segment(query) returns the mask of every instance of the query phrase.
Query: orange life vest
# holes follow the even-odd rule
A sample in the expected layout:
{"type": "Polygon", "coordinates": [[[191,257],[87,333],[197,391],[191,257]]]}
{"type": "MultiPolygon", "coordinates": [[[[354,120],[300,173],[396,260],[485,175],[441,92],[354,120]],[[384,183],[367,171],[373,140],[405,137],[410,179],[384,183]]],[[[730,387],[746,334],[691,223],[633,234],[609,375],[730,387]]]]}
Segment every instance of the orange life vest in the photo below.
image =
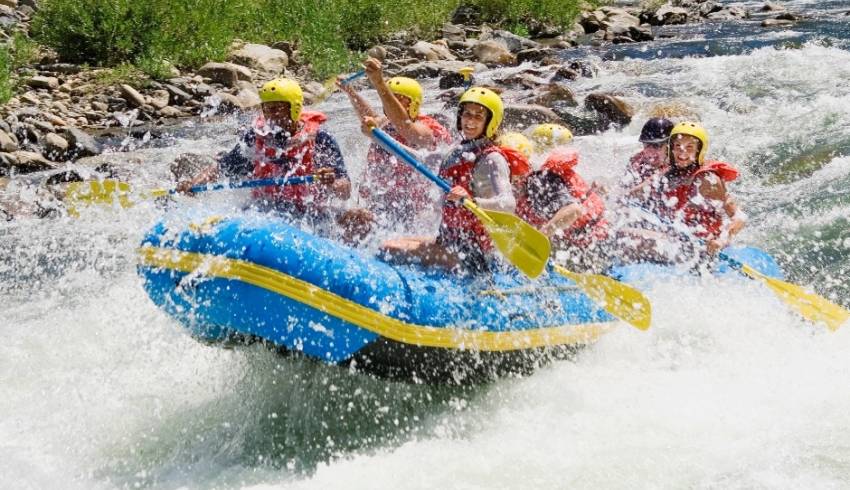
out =
{"type": "Polygon", "coordinates": [[[699,176],[709,173],[713,173],[725,182],[730,182],[736,180],[739,174],[738,170],[730,164],[717,161],[706,161],[703,165],[698,167],[689,174],[668,183],[668,188],[663,192],[665,207],[671,214],[676,215],[681,212],[681,218],[686,225],[694,230],[695,235],[704,239],[715,239],[721,235],[725,214],[725,210],[707,202],[693,202],[698,193],[698,189],[694,184],[699,176]]]}
{"type": "MultiPolygon", "coordinates": [[[[427,179],[419,174],[414,168],[400,160],[373,142],[369,147],[367,158],[366,178],[360,189],[360,197],[369,198],[380,196],[379,201],[374,203],[378,208],[387,209],[392,209],[400,203],[410,203],[414,206],[405,206],[404,209],[412,209],[416,212],[420,211],[426,207],[430,201],[428,193],[431,184],[427,179]]],[[[430,116],[420,115],[416,121],[426,125],[431,130],[435,140],[434,149],[439,142],[451,143],[451,135],[440,123],[430,116]]],[[[407,145],[406,139],[402,137],[392,124],[387,124],[384,130],[397,141],[403,145],[407,145]]]]}
{"type": "MultiPolygon", "coordinates": [[[[568,150],[554,150],[549,156],[540,171],[547,171],[559,176],[572,196],[581,204],[583,211],[582,215],[567,229],[562,232],[563,236],[570,244],[582,247],[588,246],[595,241],[601,240],[607,237],[607,223],[603,218],[605,207],[604,200],[597,194],[591,191],[585,181],[573,169],[578,163],[578,152],[569,148],[568,150]]],[[[533,209],[527,195],[522,195],[518,201],[517,206],[517,215],[538,228],[545,224],[551,217],[544,217],[537,214],[533,209]]]]}
{"type": "MultiPolygon", "coordinates": [[[[287,140],[288,145],[283,149],[276,147],[273,134],[269,132],[264,117],[260,116],[254,121],[255,143],[253,165],[253,176],[259,179],[270,178],[308,176],[314,173],[313,159],[316,136],[321,126],[327,119],[323,113],[311,111],[302,111],[299,121],[297,132],[287,140]]],[[[283,186],[271,186],[255,189],[253,194],[255,198],[277,201],[286,201],[292,203],[301,212],[305,211],[309,205],[313,204],[314,193],[312,184],[300,184],[283,186]]]]}
{"type": "MultiPolygon", "coordinates": [[[[452,187],[461,186],[474,197],[473,191],[471,187],[475,166],[480,159],[491,153],[498,152],[508,161],[512,185],[522,181],[528,174],[531,168],[527,158],[521,153],[513,149],[489,143],[469,151],[459,153],[454,161],[445,162],[439,172],[440,177],[448,181],[452,187]]],[[[486,231],[478,218],[471,212],[461,205],[446,201],[442,209],[442,220],[440,228],[441,235],[451,240],[464,240],[474,243],[483,251],[488,251],[492,249],[492,244],[486,231]]]]}

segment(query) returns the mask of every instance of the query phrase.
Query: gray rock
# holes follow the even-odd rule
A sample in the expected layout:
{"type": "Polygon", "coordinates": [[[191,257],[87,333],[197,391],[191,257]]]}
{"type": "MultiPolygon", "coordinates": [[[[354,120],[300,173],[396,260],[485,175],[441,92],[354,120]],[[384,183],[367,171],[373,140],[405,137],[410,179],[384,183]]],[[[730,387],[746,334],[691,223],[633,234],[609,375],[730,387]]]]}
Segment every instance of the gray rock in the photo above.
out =
{"type": "Polygon", "coordinates": [[[801,19],[800,18],[799,16],[791,12],[785,12],[778,14],[775,18],[778,20],[785,20],[795,22],[801,19]]]}
{"type": "Polygon", "coordinates": [[[423,41],[417,41],[414,45],[409,48],[409,53],[415,58],[422,60],[430,61],[453,60],[457,59],[450,51],[447,47],[439,44],[430,43],[423,41]]]}
{"type": "Polygon", "coordinates": [[[94,110],[98,111],[102,111],[104,112],[109,110],[109,106],[108,104],[104,102],[95,101],[91,103],[91,106],[94,110]]]}
{"type": "Polygon", "coordinates": [[[651,27],[646,25],[642,26],[633,26],[629,28],[628,34],[630,38],[637,42],[641,42],[654,40],[654,36],[651,27]]]}
{"type": "Polygon", "coordinates": [[[483,34],[479,38],[481,42],[491,40],[496,41],[502,44],[512,53],[517,53],[524,49],[529,49],[542,47],[538,43],[504,30],[494,30],[483,34]]]}
{"type": "Polygon", "coordinates": [[[760,9],[760,11],[765,12],[775,12],[784,11],[787,9],[782,5],[767,1],[760,9]]]}
{"type": "MultiPolygon", "coordinates": [[[[516,59],[517,63],[530,62],[542,62],[547,59],[555,60],[556,52],[553,48],[533,48],[520,51],[516,54],[516,59]]],[[[546,63],[550,65],[555,63],[546,63]]]]}
{"type": "Polygon", "coordinates": [[[177,118],[184,117],[187,115],[183,111],[176,107],[172,106],[166,106],[158,110],[159,115],[165,118],[177,118]]]}
{"type": "Polygon", "coordinates": [[[230,54],[230,59],[236,63],[250,67],[260,71],[275,75],[283,72],[289,63],[289,58],[286,52],[265,45],[248,43],[230,54]]]}
{"type": "Polygon", "coordinates": [[[40,154],[38,153],[27,151],[19,151],[12,152],[12,154],[16,160],[16,162],[12,168],[15,172],[23,174],[36,172],[40,171],[51,170],[57,167],[55,163],[49,161],[40,154]]]}
{"type": "Polygon", "coordinates": [[[164,88],[167,90],[170,95],[170,102],[178,105],[183,104],[188,101],[192,99],[191,95],[177,86],[170,84],[164,84],[164,88]]]}
{"type": "Polygon", "coordinates": [[[197,72],[200,76],[208,78],[215,82],[220,83],[228,87],[234,87],[238,81],[243,80],[250,81],[254,78],[250,69],[246,67],[232,63],[223,63],[209,62],[201,67],[197,72]]]}
{"type": "Polygon", "coordinates": [[[78,65],[73,64],[69,63],[55,63],[53,64],[38,65],[38,70],[68,75],[80,73],[83,69],[78,65]]]}
{"type": "Polygon", "coordinates": [[[686,24],[689,19],[689,12],[687,9],[680,7],[674,7],[668,4],[661,7],[656,11],[654,15],[650,17],[649,22],[653,25],[671,25],[686,24]]]}
{"type": "Polygon", "coordinates": [[[62,137],[55,133],[47,133],[44,137],[43,141],[44,149],[44,156],[51,160],[60,160],[67,150],[70,144],[62,137]]]}
{"type": "Polygon", "coordinates": [[[579,104],[576,99],[575,94],[570,88],[563,84],[557,83],[551,83],[537,90],[537,94],[528,100],[529,104],[540,105],[547,107],[551,107],[555,105],[561,105],[569,107],[575,107],[579,104]]]}
{"type": "MultiPolygon", "coordinates": [[[[68,123],[62,118],[50,112],[45,111],[40,115],[48,122],[54,126],[68,126],[68,123]]],[[[69,111],[66,109],[64,112],[68,113],[69,111]]]]}
{"type": "Polygon", "coordinates": [[[12,135],[3,130],[0,130],[0,151],[5,152],[13,152],[19,150],[18,146],[17,139],[12,135]]]}
{"type": "Polygon", "coordinates": [[[537,105],[515,104],[507,104],[505,107],[505,117],[504,115],[505,127],[513,129],[524,129],[535,124],[550,123],[563,124],[562,119],[553,111],[549,108],[537,105]]]}
{"type": "Polygon", "coordinates": [[[442,28],[442,37],[448,41],[462,42],[466,40],[466,33],[464,29],[460,26],[455,25],[450,23],[445,23],[442,28]]]}
{"type": "Polygon", "coordinates": [[[103,152],[102,146],[89,134],[77,128],[69,127],[64,129],[63,134],[69,144],[69,155],[73,158],[92,156],[98,155],[103,152]]]}
{"type": "Polygon", "coordinates": [[[565,80],[569,81],[573,81],[581,77],[581,74],[577,71],[573,69],[565,67],[559,67],[556,71],[551,80],[555,82],[565,80]]]}
{"type": "Polygon", "coordinates": [[[168,106],[170,98],[170,93],[166,89],[161,89],[152,91],[147,98],[150,105],[157,109],[161,109],[168,106]]]}
{"type": "Polygon", "coordinates": [[[603,23],[608,16],[600,10],[596,10],[591,12],[582,12],[579,23],[586,34],[591,34],[603,29],[603,23]]]}
{"type": "Polygon", "coordinates": [[[714,21],[727,21],[744,19],[749,17],[748,11],[741,7],[731,6],[706,15],[707,19],[714,21]]]}
{"type": "Polygon", "coordinates": [[[39,89],[54,90],[59,88],[59,83],[58,79],[54,77],[40,76],[34,76],[27,81],[27,85],[34,88],[39,89]]]}
{"type": "Polygon", "coordinates": [[[629,124],[635,112],[628,104],[618,97],[611,94],[601,93],[591,93],[585,99],[584,105],[586,110],[599,113],[604,119],[617,126],[622,127],[629,124]]]}
{"type": "MultiPolygon", "coordinates": [[[[239,82],[238,89],[236,96],[240,101],[243,108],[250,108],[259,106],[262,103],[257,89],[251,82],[239,82]]],[[[305,94],[306,99],[310,100],[309,93],[305,94]]]]}
{"type": "Polygon", "coordinates": [[[144,96],[132,87],[126,84],[121,84],[119,87],[122,96],[129,106],[134,107],[141,107],[146,104],[146,100],[144,96]]]}
{"type": "Polygon", "coordinates": [[[476,44],[472,49],[474,57],[480,62],[489,66],[507,66],[516,64],[516,58],[503,43],[491,39],[482,41],[476,44]]]}
{"type": "Polygon", "coordinates": [[[399,76],[405,76],[413,78],[432,78],[437,77],[451,73],[456,73],[466,66],[473,66],[477,72],[486,71],[487,67],[480,63],[471,63],[460,61],[426,61],[403,67],[398,73],[399,76]]]}
{"type": "Polygon", "coordinates": [[[45,133],[49,133],[54,131],[54,125],[49,122],[40,120],[33,120],[29,122],[36,128],[40,131],[45,133]]]}

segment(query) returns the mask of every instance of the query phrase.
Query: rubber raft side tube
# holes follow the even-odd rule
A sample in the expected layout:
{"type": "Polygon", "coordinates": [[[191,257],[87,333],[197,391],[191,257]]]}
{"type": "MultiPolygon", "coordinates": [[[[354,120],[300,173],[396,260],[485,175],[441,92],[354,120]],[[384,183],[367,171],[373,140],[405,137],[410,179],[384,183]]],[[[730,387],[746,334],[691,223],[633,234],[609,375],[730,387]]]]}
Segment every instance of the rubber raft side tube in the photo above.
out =
{"type": "Polygon", "coordinates": [[[498,332],[472,330],[455,327],[436,327],[409,323],[389,316],[361,305],[307,282],[273,269],[246,261],[219,256],[144,245],[139,251],[141,266],[190,273],[202,271],[204,276],[241,281],[281,295],[393,341],[411,345],[452,349],[500,352],[569,345],[582,345],[591,343],[610,330],[615,322],[589,323],[498,332]]]}

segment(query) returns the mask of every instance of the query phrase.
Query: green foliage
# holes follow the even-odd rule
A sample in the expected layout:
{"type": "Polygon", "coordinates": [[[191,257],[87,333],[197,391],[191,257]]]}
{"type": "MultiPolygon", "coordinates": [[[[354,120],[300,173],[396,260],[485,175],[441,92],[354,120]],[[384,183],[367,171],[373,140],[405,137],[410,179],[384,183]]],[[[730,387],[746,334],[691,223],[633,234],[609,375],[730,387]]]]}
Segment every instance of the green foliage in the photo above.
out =
{"type": "Polygon", "coordinates": [[[12,97],[13,87],[11,78],[12,68],[12,57],[7,46],[0,46],[0,104],[4,104],[12,97]]]}
{"type": "MultiPolygon", "coordinates": [[[[38,41],[56,50],[64,61],[104,66],[134,63],[154,79],[166,76],[170,65],[194,68],[207,61],[224,60],[234,39],[268,44],[284,40],[295,42],[317,76],[322,77],[349,70],[359,53],[391,33],[406,30],[424,37],[438,30],[462,0],[413,0],[404,2],[381,0],[42,0],[31,25],[32,33],[38,41]]],[[[527,33],[525,22],[530,18],[545,19],[550,22],[568,24],[578,11],[577,0],[463,0],[481,7],[487,21],[504,21],[517,33],[527,33]]]]}

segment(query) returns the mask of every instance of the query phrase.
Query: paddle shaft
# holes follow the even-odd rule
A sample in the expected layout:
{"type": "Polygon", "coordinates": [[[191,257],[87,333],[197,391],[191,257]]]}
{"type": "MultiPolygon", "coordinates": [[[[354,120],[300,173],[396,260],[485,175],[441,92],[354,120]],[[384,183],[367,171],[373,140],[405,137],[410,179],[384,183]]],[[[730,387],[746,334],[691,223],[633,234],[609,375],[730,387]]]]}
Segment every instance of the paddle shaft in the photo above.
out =
{"type": "MultiPolygon", "coordinates": [[[[312,183],[316,178],[312,175],[308,176],[303,176],[284,178],[272,178],[246,181],[208,184],[203,184],[194,186],[189,190],[193,193],[196,193],[226,189],[235,189],[250,188],[272,186],[280,186],[304,184],[312,183]]],[[[168,190],[168,194],[175,194],[178,192],[176,189],[168,190]]]]}
{"type": "Polygon", "coordinates": [[[379,128],[376,127],[372,129],[372,134],[381,146],[385,149],[401,158],[407,163],[415,168],[442,189],[446,193],[450,192],[452,188],[450,184],[435,174],[427,167],[421,163],[400,145],[390,136],[379,128]]]}

